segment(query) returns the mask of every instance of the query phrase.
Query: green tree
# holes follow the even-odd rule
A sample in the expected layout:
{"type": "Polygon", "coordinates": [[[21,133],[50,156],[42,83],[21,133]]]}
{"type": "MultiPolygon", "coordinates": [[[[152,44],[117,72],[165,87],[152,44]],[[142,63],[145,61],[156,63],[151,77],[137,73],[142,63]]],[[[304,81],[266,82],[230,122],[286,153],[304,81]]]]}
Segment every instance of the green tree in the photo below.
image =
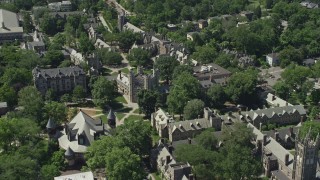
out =
{"type": "Polygon", "coordinates": [[[6,68],[4,72],[4,73],[0,79],[1,83],[12,87],[16,90],[20,90],[23,87],[32,83],[32,77],[31,72],[26,69],[22,68],[6,68]]]}
{"type": "Polygon", "coordinates": [[[0,101],[3,102],[7,102],[8,107],[11,109],[13,109],[14,106],[17,105],[18,99],[17,95],[13,88],[8,86],[9,85],[3,85],[0,89],[0,101]]]}
{"type": "Polygon", "coordinates": [[[203,115],[204,103],[202,100],[197,99],[193,99],[193,100],[188,101],[185,107],[184,108],[184,117],[186,120],[195,119],[199,117],[197,116],[201,116],[203,115]]]}
{"type": "Polygon", "coordinates": [[[141,35],[137,34],[133,33],[135,32],[129,31],[122,31],[124,32],[120,32],[117,36],[116,38],[119,42],[119,45],[120,49],[121,49],[126,52],[130,49],[135,42],[140,40],[141,39],[141,35]]]}
{"type": "Polygon", "coordinates": [[[278,81],[278,83],[277,81],[273,87],[274,91],[275,89],[276,95],[285,100],[288,100],[290,96],[291,90],[290,86],[286,83],[283,81],[278,81]]]}
{"type": "Polygon", "coordinates": [[[102,63],[105,65],[119,65],[121,64],[123,59],[121,55],[120,54],[116,52],[110,51],[107,49],[99,49],[98,51],[97,49],[97,54],[99,59],[101,59],[102,63]]]}
{"type": "Polygon", "coordinates": [[[59,50],[50,50],[48,51],[47,51],[44,57],[45,60],[47,65],[51,65],[53,67],[58,67],[63,60],[64,60],[64,56],[62,52],[59,50]]]}
{"type": "Polygon", "coordinates": [[[127,57],[128,60],[132,66],[145,66],[149,64],[150,62],[150,53],[148,51],[138,48],[136,48],[131,50],[129,55],[127,57]]]}
{"type": "Polygon", "coordinates": [[[248,70],[246,71],[237,73],[232,75],[229,79],[226,89],[226,93],[230,99],[234,102],[238,103],[247,104],[253,101],[256,94],[255,87],[256,89],[257,81],[257,72],[252,70],[248,70]]]}
{"type": "Polygon", "coordinates": [[[220,85],[217,84],[210,87],[207,92],[207,96],[209,101],[210,106],[213,107],[218,108],[224,105],[224,104],[226,100],[226,95],[224,91],[224,88],[220,85]]]}
{"type": "Polygon", "coordinates": [[[44,113],[44,120],[45,124],[47,122],[49,118],[53,118],[51,119],[54,120],[56,124],[59,124],[66,121],[67,115],[67,109],[65,105],[61,103],[53,101],[52,101],[45,104],[43,109],[44,113]]]}
{"type": "Polygon", "coordinates": [[[129,147],[132,152],[141,156],[148,155],[152,146],[151,131],[151,126],[145,123],[141,120],[136,120],[138,121],[129,121],[124,124],[117,129],[117,136],[119,140],[120,147],[125,147],[123,146],[129,147]]]}
{"type": "Polygon", "coordinates": [[[254,10],[254,15],[258,17],[258,19],[259,17],[260,19],[262,14],[260,5],[258,5],[254,10]]]}
{"type": "Polygon", "coordinates": [[[83,33],[80,35],[79,42],[79,49],[82,53],[86,54],[92,52],[94,50],[94,46],[93,44],[85,33],[83,33]]]}
{"type": "Polygon", "coordinates": [[[173,72],[172,79],[176,79],[178,76],[184,72],[189,73],[187,74],[192,74],[193,72],[193,68],[191,66],[187,65],[180,65],[175,67],[173,72]]]}
{"type": "Polygon", "coordinates": [[[299,135],[298,135],[300,139],[304,138],[309,132],[310,137],[314,139],[315,138],[316,138],[320,131],[320,123],[316,121],[307,121],[303,123],[299,131],[299,135]]]}
{"type": "Polygon", "coordinates": [[[33,27],[34,29],[32,22],[32,20],[30,14],[29,14],[26,12],[24,12],[23,15],[23,26],[24,32],[30,33],[31,31],[32,33],[33,27]]]}
{"type": "Polygon", "coordinates": [[[174,70],[178,65],[179,67],[179,62],[173,57],[161,56],[156,60],[155,65],[155,67],[159,70],[160,74],[160,77],[165,80],[166,80],[167,84],[169,84],[169,81],[172,80],[174,70]]]}
{"type": "Polygon", "coordinates": [[[170,93],[168,96],[167,100],[168,106],[171,112],[182,114],[183,113],[183,109],[187,102],[193,99],[198,98],[202,96],[201,86],[196,78],[194,77],[190,74],[186,72],[181,73],[176,79],[174,79],[172,84],[173,84],[172,88],[170,89],[170,93]]]}
{"type": "Polygon", "coordinates": [[[40,174],[41,179],[46,180],[51,180],[55,177],[59,176],[61,174],[58,167],[54,165],[50,164],[51,165],[45,165],[41,167],[40,174]]]}
{"type": "Polygon", "coordinates": [[[207,129],[197,136],[196,137],[196,141],[199,145],[208,150],[214,150],[216,149],[218,144],[218,140],[215,136],[214,134],[214,130],[212,129],[207,129]]]}
{"type": "Polygon", "coordinates": [[[289,46],[279,52],[280,66],[283,68],[289,65],[291,62],[299,64],[302,64],[302,61],[303,57],[300,51],[300,50],[293,48],[295,47],[289,46]]]}
{"type": "Polygon", "coordinates": [[[158,96],[159,96],[157,92],[150,90],[140,90],[138,93],[138,100],[139,110],[144,113],[145,113],[146,117],[150,117],[151,113],[152,113],[156,110],[155,109],[157,102],[158,96]]]}
{"type": "Polygon", "coordinates": [[[30,141],[35,140],[37,136],[40,131],[36,123],[29,119],[25,119],[21,118],[19,119],[15,118],[11,119],[7,118],[0,118],[0,148],[5,152],[11,151],[15,150],[20,147],[28,144],[30,141]]]}
{"type": "Polygon", "coordinates": [[[212,63],[214,60],[218,55],[217,51],[215,47],[207,46],[203,46],[201,47],[197,47],[196,50],[192,56],[194,59],[201,63],[212,63]]]}
{"type": "Polygon", "coordinates": [[[1,160],[0,167],[0,179],[26,179],[26,177],[32,179],[36,179],[38,178],[37,167],[37,162],[29,157],[26,157],[17,153],[15,154],[3,154],[3,152],[0,156],[0,162],[1,160]]]}
{"type": "Polygon", "coordinates": [[[94,82],[93,87],[91,92],[92,94],[93,100],[96,105],[101,107],[104,108],[107,103],[113,100],[115,96],[116,88],[113,82],[109,81],[104,77],[100,76],[102,77],[98,77],[98,79],[94,82]]]}
{"type": "Polygon", "coordinates": [[[273,5],[273,0],[265,0],[265,6],[267,9],[271,9],[273,5]]]}
{"type": "Polygon", "coordinates": [[[80,101],[81,101],[85,98],[86,94],[84,88],[81,86],[77,85],[73,90],[72,97],[73,101],[77,102],[80,101]]]}
{"type": "Polygon", "coordinates": [[[112,180],[125,179],[139,180],[145,178],[146,175],[140,161],[141,161],[140,157],[132,152],[129,148],[125,148],[121,149],[117,148],[113,148],[111,152],[107,153],[106,158],[105,156],[106,162],[106,170],[108,178],[112,180]]]}
{"type": "Polygon", "coordinates": [[[39,125],[43,123],[42,120],[42,113],[43,115],[42,109],[44,105],[44,101],[43,101],[41,93],[34,87],[32,86],[28,86],[19,91],[18,96],[18,104],[23,107],[22,113],[23,112],[27,117],[31,117],[36,119],[36,121],[39,125]]]}
{"type": "Polygon", "coordinates": [[[285,69],[281,76],[286,84],[290,85],[288,86],[296,90],[301,88],[303,84],[307,79],[307,78],[311,76],[312,74],[310,69],[306,67],[294,65],[290,65],[289,67],[285,69]]]}

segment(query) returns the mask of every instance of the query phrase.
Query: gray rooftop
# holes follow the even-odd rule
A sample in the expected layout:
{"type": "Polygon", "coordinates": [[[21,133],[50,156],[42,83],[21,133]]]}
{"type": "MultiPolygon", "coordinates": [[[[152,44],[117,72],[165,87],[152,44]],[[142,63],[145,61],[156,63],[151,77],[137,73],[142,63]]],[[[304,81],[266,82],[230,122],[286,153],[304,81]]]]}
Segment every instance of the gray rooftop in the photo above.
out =
{"type": "Polygon", "coordinates": [[[85,72],[78,66],[73,66],[71,67],[58,68],[48,69],[41,69],[37,67],[33,69],[32,73],[34,77],[42,77],[46,79],[49,78],[59,78],[69,76],[74,76],[85,75],[85,72]]]}
{"type": "Polygon", "coordinates": [[[3,9],[0,9],[0,33],[21,33],[23,32],[23,28],[21,27],[19,27],[19,23],[18,16],[17,14],[3,9]]]}
{"type": "Polygon", "coordinates": [[[116,118],[116,117],[112,109],[110,109],[110,110],[107,117],[108,120],[115,120],[116,118]]]}
{"type": "Polygon", "coordinates": [[[7,108],[8,106],[7,107],[7,102],[0,102],[0,108],[7,108]]]}
{"type": "Polygon", "coordinates": [[[204,77],[212,75],[213,77],[215,76],[219,76],[223,75],[227,76],[231,75],[231,72],[227,70],[216,64],[212,63],[205,65],[201,65],[193,67],[194,75],[197,77],[204,77]]]}
{"type": "Polygon", "coordinates": [[[55,124],[53,120],[51,119],[53,118],[49,118],[49,119],[46,126],[47,129],[54,129],[55,128],[55,124]]]}

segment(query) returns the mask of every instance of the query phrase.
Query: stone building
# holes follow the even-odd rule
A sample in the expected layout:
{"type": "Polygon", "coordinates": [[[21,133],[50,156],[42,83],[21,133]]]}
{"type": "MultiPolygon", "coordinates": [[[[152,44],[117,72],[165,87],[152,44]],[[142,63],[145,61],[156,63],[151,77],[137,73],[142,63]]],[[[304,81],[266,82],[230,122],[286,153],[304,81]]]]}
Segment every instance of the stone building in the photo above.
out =
{"type": "Polygon", "coordinates": [[[37,67],[32,70],[34,84],[37,89],[44,95],[46,94],[47,90],[51,89],[55,92],[59,94],[70,92],[72,92],[75,86],[79,85],[80,86],[86,91],[86,76],[85,72],[79,67],[77,66],[74,66],[70,67],[59,68],[49,69],[41,69],[37,67]]]}
{"type": "Polygon", "coordinates": [[[318,158],[318,152],[320,143],[319,134],[314,140],[310,136],[310,130],[307,134],[305,138],[301,138],[297,135],[295,139],[295,155],[293,155],[287,150],[274,138],[264,134],[250,123],[249,122],[248,127],[252,129],[255,136],[253,140],[254,144],[256,145],[256,149],[259,155],[261,155],[264,169],[264,174],[271,179],[276,180],[284,180],[288,179],[299,180],[309,180],[316,179],[316,173],[318,158]]]}
{"type": "Polygon", "coordinates": [[[139,91],[145,89],[149,90],[158,87],[159,79],[159,77],[158,70],[153,70],[153,74],[146,74],[142,71],[141,67],[138,67],[136,75],[131,69],[128,75],[126,75],[121,72],[118,75],[116,80],[117,84],[118,92],[129,97],[130,102],[136,102],[138,101],[137,96],[139,91]]]}
{"type": "Polygon", "coordinates": [[[184,140],[189,138],[193,138],[204,130],[208,128],[213,128],[217,131],[220,131],[222,123],[221,118],[216,116],[209,108],[205,108],[204,111],[204,118],[200,118],[192,120],[180,121],[174,121],[172,117],[167,113],[162,110],[161,109],[151,115],[151,125],[156,129],[158,133],[161,138],[168,138],[171,142],[175,141],[184,140]]]}
{"type": "Polygon", "coordinates": [[[5,42],[9,42],[16,41],[16,40],[21,41],[23,38],[23,29],[24,28],[20,27],[19,19],[17,14],[3,9],[0,9],[0,44],[5,42]]]}
{"type": "Polygon", "coordinates": [[[173,158],[172,151],[173,151],[172,146],[168,146],[164,144],[163,139],[161,139],[158,144],[156,148],[151,151],[151,167],[160,171],[162,179],[171,180],[184,180],[193,179],[193,174],[191,174],[191,165],[188,163],[177,162],[174,157],[173,158]]]}
{"type": "Polygon", "coordinates": [[[225,123],[238,121],[243,122],[252,123],[255,127],[260,128],[260,126],[266,125],[271,123],[274,124],[282,125],[297,124],[304,121],[306,118],[306,111],[302,105],[297,105],[293,106],[273,107],[270,108],[253,110],[249,111],[240,111],[236,113],[229,113],[223,116],[222,117],[225,123]]]}
{"type": "Polygon", "coordinates": [[[215,64],[211,63],[210,64],[204,65],[200,65],[193,67],[194,74],[193,74],[199,81],[203,88],[207,89],[208,88],[215,84],[226,85],[228,79],[231,75],[231,72],[215,64]]]}
{"type": "Polygon", "coordinates": [[[65,125],[64,130],[60,132],[59,139],[58,137],[59,146],[65,150],[66,150],[65,155],[69,162],[69,165],[74,165],[76,161],[82,162],[84,159],[83,155],[87,150],[88,146],[101,135],[105,134],[105,129],[104,125],[100,119],[96,120],[91,117],[82,111],[80,111],[69,123],[65,125]]]}

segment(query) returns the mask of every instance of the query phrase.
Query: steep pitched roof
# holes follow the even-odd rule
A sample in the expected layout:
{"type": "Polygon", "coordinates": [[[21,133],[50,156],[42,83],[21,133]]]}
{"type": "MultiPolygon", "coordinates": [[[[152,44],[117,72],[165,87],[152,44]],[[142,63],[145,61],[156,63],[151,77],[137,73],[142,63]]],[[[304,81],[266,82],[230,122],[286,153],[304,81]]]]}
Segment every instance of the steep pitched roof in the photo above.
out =
{"type": "Polygon", "coordinates": [[[110,109],[107,117],[108,120],[115,120],[116,118],[116,117],[112,109],[110,109]]]}
{"type": "Polygon", "coordinates": [[[49,118],[49,119],[46,126],[47,129],[54,129],[56,126],[53,120],[51,119],[53,118],[49,118]]]}
{"type": "Polygon", "coordinates": [[[74,155],[74,153],[70,147],[68,147],[65,153],[65,156],[69,157],[74,155]]]}

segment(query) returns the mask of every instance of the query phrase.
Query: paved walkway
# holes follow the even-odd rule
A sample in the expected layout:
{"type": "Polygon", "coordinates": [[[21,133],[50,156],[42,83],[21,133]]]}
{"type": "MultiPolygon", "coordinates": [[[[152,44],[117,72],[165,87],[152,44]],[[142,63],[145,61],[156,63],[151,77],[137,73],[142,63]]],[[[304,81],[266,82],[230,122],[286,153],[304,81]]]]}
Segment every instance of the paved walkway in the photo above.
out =
{"type": "Polygon", "coordinates": [[[112,33],[111,29],[107,23],[106,22],[102,14],[98,13],[100,14],[98,16],[100,20],[103,25],[108,31],[112,33]]]}
{"type": "Polygon", "coordinates": [[[126,114],[123,118],[119,120],[120,119],[117,119],[116,123],[116,127],[117,126],[124,124],[124,119],[125,119],[131,115],[140,115],[136,113],[133,112],[139,108],[139,107],[137,103],[133,103],[129,101],[128,97],[124,95],[125,100],[126,98],[127,104],[122,104],[126,107],[129,107],[133,109],[131,110],[127,113],[126,114]]]}

